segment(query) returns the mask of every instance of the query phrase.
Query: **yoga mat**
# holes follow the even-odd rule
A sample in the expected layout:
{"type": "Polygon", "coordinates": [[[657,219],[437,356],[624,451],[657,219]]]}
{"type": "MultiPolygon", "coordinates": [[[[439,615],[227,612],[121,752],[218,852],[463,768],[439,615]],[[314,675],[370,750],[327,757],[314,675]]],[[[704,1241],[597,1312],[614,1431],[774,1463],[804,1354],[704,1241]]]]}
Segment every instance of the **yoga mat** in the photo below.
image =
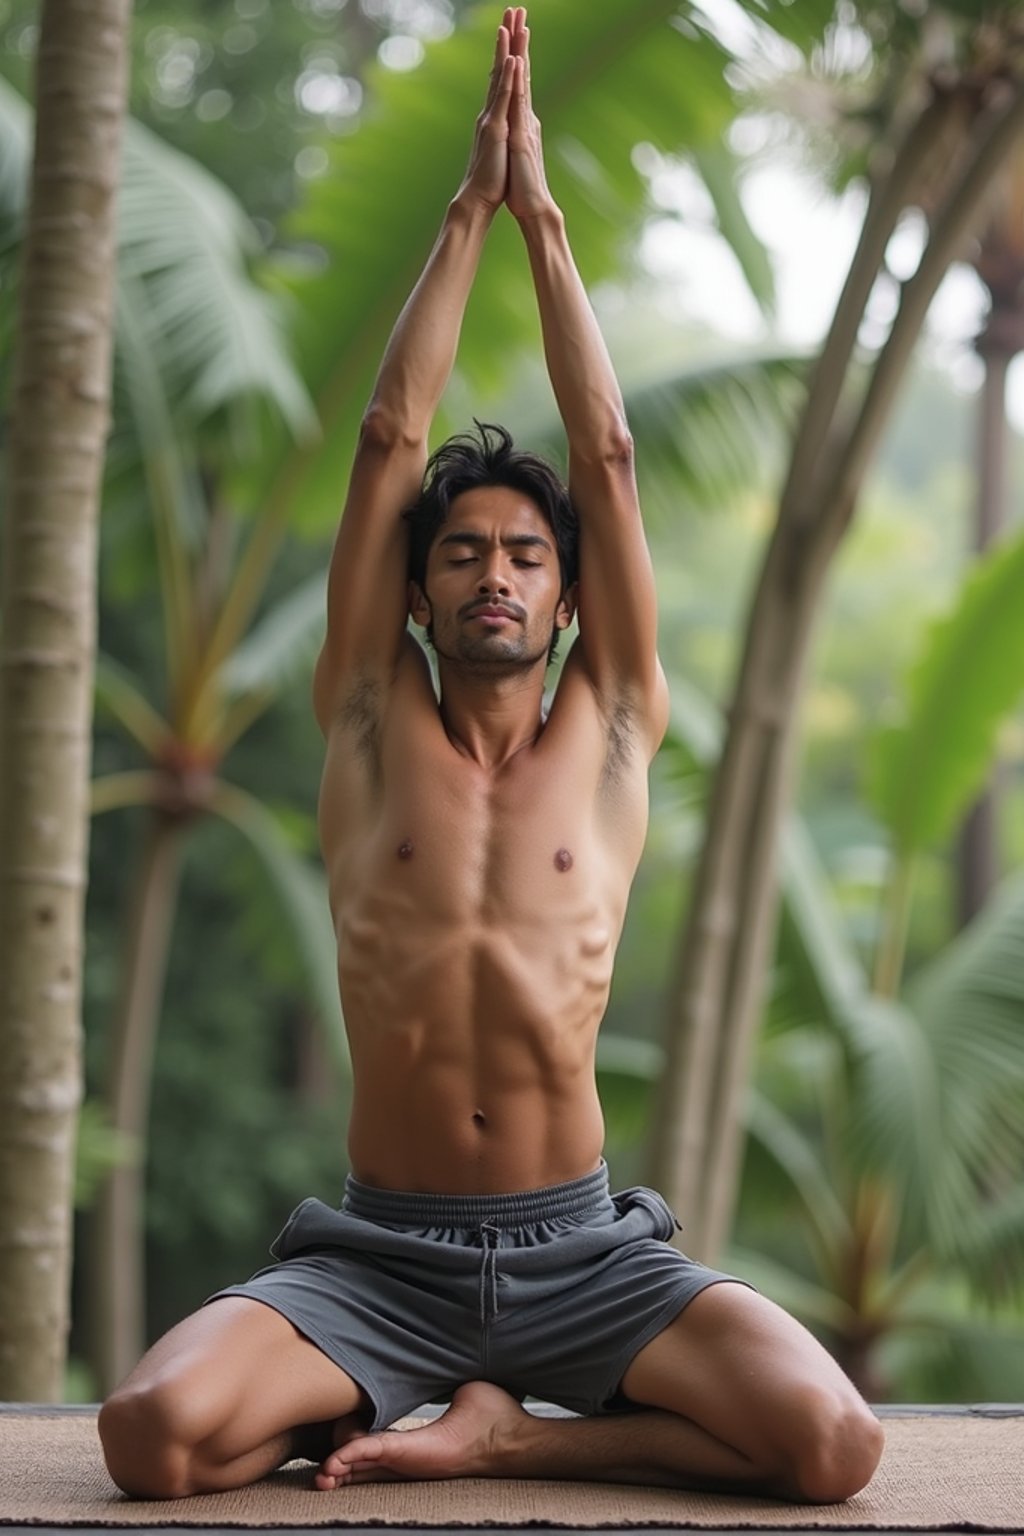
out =
{"type": "Polygon", "coordinates": [[[858,1496],[838,1506],[802,1506],[744,1496],[708,1494],[616,1484],[501,1480],[472,1480],[364,1485],[321,1494],[312,1487],[312,1465],[294,1462],[261,1482],[241,1490],[174,1501],[131,1501],[117,1492],[103,1466],[93,1413],[17,1409],[0,1415],[0,1524],[84,1527],[208,1526],[241,1528],[396,1525],[441,1528],[533,1525],[588,1529],[636,1526],[721,1529],[775,1529],[1024,1531],[1024,1412],[995,1415],[913,1412],[885,1415],[886,1453],[872,1484],[858,1496]]]}

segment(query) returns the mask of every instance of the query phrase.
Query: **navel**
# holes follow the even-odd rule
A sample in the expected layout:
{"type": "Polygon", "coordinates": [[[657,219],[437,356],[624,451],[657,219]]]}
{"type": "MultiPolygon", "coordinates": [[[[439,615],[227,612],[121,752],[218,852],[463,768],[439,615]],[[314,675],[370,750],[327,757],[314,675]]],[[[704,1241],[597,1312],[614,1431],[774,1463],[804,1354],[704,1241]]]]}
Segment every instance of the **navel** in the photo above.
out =
{"type": "Polygon", "coordinates": [[[397,852],[399,858],[403,860],[407,860],[411,858],[414,850],[414,846],[411,840],[405,839],[399,846],[397,852]]]}
{"type": "Polygon", "coordinates": [[[561,872],[567,872],[572,869],[574,861],[572,853],[568,849],[563,847],[558,850],[554,857],[554,863],[556,868],[561,872]]]}
{"type": "Polygon", "coordinates": [[[486,1126],[486,1117],[482,1111],[475,1111],[472,1115],[472,1120],[475,1126],[481,1129],[486,1126]]]}

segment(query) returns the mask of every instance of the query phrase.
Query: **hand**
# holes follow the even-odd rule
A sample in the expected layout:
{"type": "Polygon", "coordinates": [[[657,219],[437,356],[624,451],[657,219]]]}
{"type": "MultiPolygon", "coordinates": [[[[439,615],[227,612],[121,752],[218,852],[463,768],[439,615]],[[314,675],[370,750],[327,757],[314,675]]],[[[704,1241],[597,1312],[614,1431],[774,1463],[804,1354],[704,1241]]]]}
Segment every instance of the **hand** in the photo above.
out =
{"type": "Polygon", "coordinates": [[[516,27],[519,8],[508,7],[498,31],[494,59],[486,101],[477,119],[471,156],[459,194],[476,199],[493,214],[505,199],[508,182],[509,110],[512,96],[515,67],[511,52],[511,38],[516,27]]]}
{"type": "Polygon", "coordinates": [[[509,128],[508,151],[508,186],[506,201],[511,213],[519,220],[535,217],[555,207],[547,184],[539,120],[533,110],[530,73],[529,38],[525,7],[516,7],[511,16],[510,51],[514,73],[508,117],[509,128]]]}

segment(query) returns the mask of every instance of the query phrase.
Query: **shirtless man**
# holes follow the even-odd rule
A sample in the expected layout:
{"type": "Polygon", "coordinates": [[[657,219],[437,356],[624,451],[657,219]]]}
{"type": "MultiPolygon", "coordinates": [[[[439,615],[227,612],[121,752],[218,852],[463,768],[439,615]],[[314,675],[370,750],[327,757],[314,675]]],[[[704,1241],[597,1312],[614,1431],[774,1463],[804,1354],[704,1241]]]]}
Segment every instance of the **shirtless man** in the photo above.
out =
{"type": "Polygon", "coordinates": [[[274,1247],[282,1262],[212,1301],[158,1342],[101,1411],[100,1430],[111,1475],[130,1494],[170,1498],[252,1482],[297,1454],[319,1462],[319,1489],[382,1477],[508,1476],[601,1479],[749,1490],[822,1503],[847,1498],[867,1483],[881,1454],[881,1427],[835,1363],[802,1327],[747,1286],[693,1264],[668,1243],[673,1218],[651,1190],[608,1195],[593,1057],[627,899],[647,829],[647,769],[666,725],[666,686],[656,655],[655,599],[621,397],[546,180],[530,88],[525,10],[506,9],[468,169],[422,275],[395,326],[364,421],[330,573],[327,638],[315,674],[315,707],[328,744],[319,811],[355,1084],[346,1198],[340,1211],[305,1201],[274,1247]],[[571,504],[552,474],[492,429],[441,451],[421,496],[429,427],[449,374],[483,239],[503,203],[520,226],[534,278],[549,372],[569,441],[571,504]],[[580,627],[547,719],[541,706],[550,645],[579,609],[580,627]],[[451,1408],[423,1429],[385,1433],[397,1416],[449,1395],[451,1408]],[[441,678],[438,701],[423,650],[406,632],[407,613],[428,630],[441,678]],[[575,1419],[537,1418],[519,1405],[529,1393],[577,1410],[575,1419]]]}

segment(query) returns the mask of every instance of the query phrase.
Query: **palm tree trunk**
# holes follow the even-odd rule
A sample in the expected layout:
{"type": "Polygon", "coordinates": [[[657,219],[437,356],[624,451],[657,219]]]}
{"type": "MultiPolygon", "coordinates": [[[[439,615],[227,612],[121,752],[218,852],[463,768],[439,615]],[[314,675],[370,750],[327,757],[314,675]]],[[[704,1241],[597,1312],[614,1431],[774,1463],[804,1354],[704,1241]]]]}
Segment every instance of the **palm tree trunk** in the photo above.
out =
{"type": "Polygon", "coordinates": [[[179,885],[183,834],[179,823],[157,811],[152,820],[131,905],[121,992],[108,1050],[108,1109],[110,1122],[131,1149],[129,1158],[113,1169],[102,1186],[93,1215],[90,1242],[90,1333],[97,1386],[104,1395],[123,1379],[141,1355],[146,1344],[144,1190],[153,1061],[179,885]]]}
{"type": "MultiPolygon", "coordinates": [[[[977,345],[986,365],[981,397],[977,455],[978,497],[975,511],[974,548],[978,554],[985,550],[1005,525],[1007,454],[1006,384],[1009,365],[1016,348],[999,344],[999,297],[993,293],[993,313],[988,340],[984,334],[977,345]]],[[[997,829],[999,794],[998,768],[989,784],[965,818],[959,837],[957,911],[959,927],[965,927],[983,908],[998,879],[997,829]]]]}
{"type": "Polygon", "coordinates": [[[0,668],[0,717],[3,721],[0,778],[0,1107],[0,1399],[61,1400],[67,1331],[75,1125],[80,1094],[80,1006],[83,908],[86,874],[98,502],[109,413],[112,297],[115,265],[115,201],[127,83],[126,49],[131,0],[42,0],[36,88],[37,126],[18,321],[10,436],[2,603],[5,631],[0,668]]]}

